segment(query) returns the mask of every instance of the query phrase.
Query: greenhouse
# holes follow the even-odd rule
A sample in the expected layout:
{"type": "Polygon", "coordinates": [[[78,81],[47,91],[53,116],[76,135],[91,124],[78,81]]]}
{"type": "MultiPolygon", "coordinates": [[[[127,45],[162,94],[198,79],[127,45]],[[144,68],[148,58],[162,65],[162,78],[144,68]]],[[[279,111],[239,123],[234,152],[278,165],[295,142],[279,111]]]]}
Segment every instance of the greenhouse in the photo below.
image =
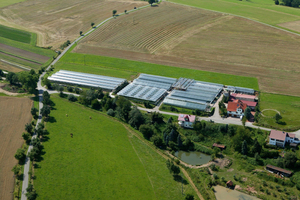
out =
{"type": "Polygon", "coordinates": [[[241,87],[229,86],[227,86],[227,90],[231,91],[235,93],[240,93],[249,94],[253,95],[255,92],[255,90],[253,89],[241,87]]]}
{"type": "Polygon", "coordinates": [[[118,78],[99,75],[98,75],[76,72],[64,70],[59,70],[61,71],[57,72],[49,77],[48,78],[49,81],[60,83],[75,85],[86,87],[102,88],[102,89],[106,90],[113,91],[124,84],[127,80],[125,79],[118,78]]]}

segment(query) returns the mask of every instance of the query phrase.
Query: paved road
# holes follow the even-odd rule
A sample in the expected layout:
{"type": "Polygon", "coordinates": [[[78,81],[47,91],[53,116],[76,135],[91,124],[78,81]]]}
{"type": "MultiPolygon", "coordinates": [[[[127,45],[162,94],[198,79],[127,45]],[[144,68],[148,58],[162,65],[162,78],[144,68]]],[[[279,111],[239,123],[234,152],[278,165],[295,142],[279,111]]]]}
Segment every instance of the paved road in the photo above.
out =
{"type": "MultiPolygon", "coordinates": [[[[77,43],[80,40],[94,31],[99,27],[108,21],[114,18],[115,17],[110,17],[98,24],[98,25],[79,37],[67,47],[64,50],[47,68],[46,71],[47,71],[53,66],[69,51],[71,47],[77,43]]],[[[30,157],[29,159],[28,154],[34,146],[30,145],[28,149],[24,167],[22,191],[21,200],[27,200],[26,194],[26,190],[28,186],[29,180],[29,176],[28,174],[30,166],[30,157]]],[[[41,85],[41,78],[45,76],[46,72],[43,72],[39,78],[38,85],[37,83],[37,87],[39,94],[39,116],[38,118],[36,127],[41,121],[42,117],[40,113],[40,112],[43,106],[42,99],[42,95],[44,91],[48,91],[50,94],[55,93],[58,91],[48,90],[41,85]]],[[[151,5],[148,5],[127,11],[127,13],[133,12],[150,6],[151,5]]],[[[36,138],[36,133],[34,133],[33,138],[36,138]]],[[[63,93],[70,94],[72,93],[65,92],[63,93]]],[[[126,13],[122,13],[118,15],[122,15],[126,13]]],[[[75,94],[74,94],[76,96],[80,96],[75,94]]]]}

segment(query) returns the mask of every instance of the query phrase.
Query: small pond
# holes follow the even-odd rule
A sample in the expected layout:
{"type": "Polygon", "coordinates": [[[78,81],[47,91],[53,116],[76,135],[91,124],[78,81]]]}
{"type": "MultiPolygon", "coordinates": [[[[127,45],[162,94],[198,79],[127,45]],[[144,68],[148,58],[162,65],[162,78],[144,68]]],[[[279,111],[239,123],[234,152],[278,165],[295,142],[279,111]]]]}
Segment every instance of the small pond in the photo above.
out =
{"type": "Polygon", "coordinates": [[[184,162],[188,164],[195,165],[200,165],[208,163],[211,160],[211,156],[203,153],[194,151],[192,152],[181,151],[177,151],[175,154],[176,158],[177,157],[184,162]]]}

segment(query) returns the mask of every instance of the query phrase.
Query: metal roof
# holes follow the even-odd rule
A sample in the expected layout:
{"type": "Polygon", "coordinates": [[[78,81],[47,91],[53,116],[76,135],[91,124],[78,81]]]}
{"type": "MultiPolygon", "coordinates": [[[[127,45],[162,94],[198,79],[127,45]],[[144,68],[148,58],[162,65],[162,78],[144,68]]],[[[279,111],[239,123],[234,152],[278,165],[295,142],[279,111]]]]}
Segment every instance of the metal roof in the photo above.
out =
{"type": "Polygon", "coordinates": [[[167,98],[166,97],[163,103],[167,105],[175,106],[191,109],[193,109],[206,110],[207,106],[206,104],[200,104],[191,102],[187,102],[173,99],[167,98]]]}
{"type": "Polygon", "coordinates": [[[233,86],[227,86],[227,89],[233,91],[242,92],[240,93],[254,94],[255,90],[250,88],[239,87],[233,86]]]}
{"type": "Polygon", "coordinates": [[[148,80],[146,81],[151,81],[159,83],[163,83],[173,85],[177,80],[178,79],[166,77],[153,75],[145,74],[140,74],[139,78],[137,79],[148,80]]]}

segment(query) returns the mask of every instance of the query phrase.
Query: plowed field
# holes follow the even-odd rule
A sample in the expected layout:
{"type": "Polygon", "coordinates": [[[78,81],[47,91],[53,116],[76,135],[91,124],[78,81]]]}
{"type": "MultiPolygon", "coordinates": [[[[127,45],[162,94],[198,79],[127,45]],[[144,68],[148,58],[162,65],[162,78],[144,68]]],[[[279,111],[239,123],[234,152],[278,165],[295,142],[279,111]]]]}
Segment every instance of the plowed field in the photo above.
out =
{"type": "Polygon", "coordinates": [[[12,199],[13,191],[13,185],[14,183],[13,172],[10,171],[17,162],[17,160],[13,157],[17,149],[21,147],[23,140],[21,136],[24,129],[26,123],[30,123],[32,117],[30,113],[30,110],[32,106],[32,102],[30,99],[26,98],[4,97],[0,97],[0,153],[0,199],[6,200],[7,199],[12,199]]]}
{"type": "Polygon", "coordinates": [[[135,8],[149,3],[144,1],[122,0],[53,0],[49,1],[41,0],[30,0],[3,8],[0,9],[0,23],[4,25],[11,26],[37,33],[38,35],[38,46],[51,46],[58,47],[67,40],[72,40],[78,37],[80,31],[86,32],[91,27],[91,22],[99,23],[105,19],[112,16],[112,10],[117,10],[118,13],[135,8]]]}
{"type": "Polygon", "coordinates": [[[269,92],[293,95],[299,95],[300,81],[300,56],[300,37],[294,35],[283,31],[241,18],[217,13],[200,9],[163,2],[157,7],[147,8],[141,11],[118,17],[116,20],[111,20],[80,42],[74,50],[74,52],[108,56],[174,66],[188,68],[238,75],[256,77],[258,78],[260,89],[265,92],[269,92]]]}

